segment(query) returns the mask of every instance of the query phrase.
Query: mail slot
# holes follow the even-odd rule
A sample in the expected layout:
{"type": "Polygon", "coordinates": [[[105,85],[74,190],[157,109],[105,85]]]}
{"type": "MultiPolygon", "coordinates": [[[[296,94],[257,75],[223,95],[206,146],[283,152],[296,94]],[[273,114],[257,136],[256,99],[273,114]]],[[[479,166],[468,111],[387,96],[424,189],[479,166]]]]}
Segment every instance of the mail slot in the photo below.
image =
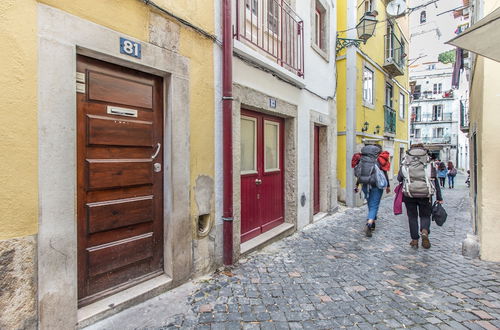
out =
{"type": "Polygon", "coordinates": [[[137,117],[138,112],[136,111],[138,110],[124,108],[112,106],[107,106],[107,113],[112,115],[116,115],[130,117],[137,117]]]}

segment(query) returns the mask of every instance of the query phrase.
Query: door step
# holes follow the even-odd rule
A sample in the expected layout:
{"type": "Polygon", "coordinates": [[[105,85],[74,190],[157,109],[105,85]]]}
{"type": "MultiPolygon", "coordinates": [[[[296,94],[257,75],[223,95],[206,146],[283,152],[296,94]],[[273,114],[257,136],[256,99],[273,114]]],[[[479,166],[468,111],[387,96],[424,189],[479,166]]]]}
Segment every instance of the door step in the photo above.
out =
{"type": "Polygon", "coordinates": [[[295,226],[290,223],[284,223],[250,240],[245,242],[240,245],[240,254],[242,255],[247,254],[254,251],[283,238],[291,234],[295,231],[295,226]]]}

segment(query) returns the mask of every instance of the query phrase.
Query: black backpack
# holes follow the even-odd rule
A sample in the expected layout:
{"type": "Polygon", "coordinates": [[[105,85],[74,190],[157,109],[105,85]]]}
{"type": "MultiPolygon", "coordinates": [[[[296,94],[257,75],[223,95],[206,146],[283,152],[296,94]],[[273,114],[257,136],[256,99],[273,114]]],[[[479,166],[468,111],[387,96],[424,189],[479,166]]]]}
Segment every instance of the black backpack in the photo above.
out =
{"type": "Polygon", "coordinates": [[[366,145],[361,150],[361,157],[359,162],[354,169],[354,173],[358,180],[358,183],[363,184],[369,184],[373,186],[377,186],[377,180],[376,175],[375,166],[377,166],[378,157],[382,150],[379,145],[366,145]]]}

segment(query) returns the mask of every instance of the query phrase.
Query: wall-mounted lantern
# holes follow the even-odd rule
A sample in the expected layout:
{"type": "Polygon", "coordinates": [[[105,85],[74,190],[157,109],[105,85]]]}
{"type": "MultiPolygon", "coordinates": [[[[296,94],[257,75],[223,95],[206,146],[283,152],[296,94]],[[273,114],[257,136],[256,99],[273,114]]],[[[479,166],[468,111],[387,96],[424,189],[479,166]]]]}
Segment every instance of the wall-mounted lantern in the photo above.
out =
{"type": "Polygon", "coordinates": [[[360,130],[363,132],[364,132],[368,131],[369,125],[368,121],[367,123],[366,121],[363,125],[362,129],[360,130]]]}
{"type": "Polygon", "coordinates": [[[375,127],[376,131],[375,129],[374,134],[379,134],[380,132],[381,127],[382,126],[378,125],[375,127]]]}
{"type": "Polygon", "coordinates": [[[354,46],[359,47],[361,43],[365,44],[368,39],[373,36],[378,20],[374,16],[367,12],[361,19],[359,23],[356,26],[357,34],[359,39],[339,38],[337,34],[336,49],[336,53],[340,52],[344,48],[354,45],[354,46]]]}

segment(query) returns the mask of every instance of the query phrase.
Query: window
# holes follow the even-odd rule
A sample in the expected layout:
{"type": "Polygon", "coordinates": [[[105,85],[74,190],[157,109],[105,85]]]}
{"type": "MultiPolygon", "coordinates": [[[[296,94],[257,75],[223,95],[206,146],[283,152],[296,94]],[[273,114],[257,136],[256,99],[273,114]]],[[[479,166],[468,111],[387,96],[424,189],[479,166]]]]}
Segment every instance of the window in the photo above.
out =
{"type": "Polygon", "coordinates": [[[385,105],[390,108],[392,109],[393,107],[393,89],[392,85],[388,84],[386,84],[385,101],[385,105]]]}
{"type": "Polygon", "coordinates": [[[399,103],[399,115],[400,119],[404,119],[405,117],[405,94],[401,93],[400,92],[399,103]]]}
{"type": "Polygon", "coordinates": [[[264,153],[265,161],[265,172],[279,170],[279,123],[274,122],[270,121],[264,121],[264,132],[265,154],[264,153]]]}
{"type": "Polygon", "coordinates": [[[279,12],[280,12],[278,4],[276,1],[272,0],[268,0],[268,12],[267,23],[269,31],[273,32],[274,34],[278,34],[279,30],[279,12]]]}
{"type": "Polygon", "coordinates": [[[442,92],[442,83],[437,83],[439,84],[434,84],[433,87],[433,94],[441,94],[442,92]]]}
{"type": "Polygon", "coordinates": [[[363,99],[365,103],[372,105],[374,104],[373,96],[374,78],[374,72],[368,68],[364,66],[363,75],[363,99]]]}
{"type": "Polygon", "coordinates": [[[241,140],[240,144],[241,152],[241,163],[240,170],[242,174],[256,173],[257,168],[256,165],[256,148],[257,126],[257,122],[255,118],[247,117],[241,117],[241,140]]]}
{"type": "Polygon", "coordinates": [[[315,0],[314,26],[314,30],[313,43],[319,48],[324,51],[328,50],[327,49],[326,42],[327,38],[326,33],[326,10],[321,3],[317,0],[315,0]]]}
{"type": "Polygon", "coordinates": [[[421,129],[415,129],[414,133],[414,137],[417,139],[420,139],[421,137],[421,129]]]}
{"type": "Polygon", "coordinates": [[[433,137],[436,138],[442,138],[444,135],[444,129],[440,127],[441,128],[433,128],[433,137]]]}
{"type": "Polygon", "coordinates": [[[433,121],[441,121],[443,120],[443,116],[442,105],[435,105],[433,106],[433,110],[432,117],[433,121]]]}
{"type": "Polygon", "coordinates": [[[435,70],[436,66],[435,68],[435,64],[431,64],[429,65],[428,66],[428,70],[435,70]]]}
{"type": "Polygon", "coordinates": [[[255,16],[258,16],[258,8],[259,0],[245,0],[246,8],[250,9],[255,16]]]}
{"type": "Polygon", "coordinates": [[[420,22],[421,24],[426,22],[426,11],[422,11],[420,15],[420,22]]]}
{"type": "Polygon", "coordinates": [[[420,99],[421,93],[421,85],[416,85],[413,92],[413,98],[416,100],[420,99]]]}
{"type": "Polygon", "coordinates": [[[365,11],[363,12],[372,14],[373,11],[375,11],[374,2],[374,0],[365,0],[364,4],[365,6],[365,11]]]}
{"type": "Polygon", "coordinates": [[[422,121],[421,120],[421,108],[420,106],[416,106],[412,108],[412,115],[413,121],[418,122],[422,121]]]}

